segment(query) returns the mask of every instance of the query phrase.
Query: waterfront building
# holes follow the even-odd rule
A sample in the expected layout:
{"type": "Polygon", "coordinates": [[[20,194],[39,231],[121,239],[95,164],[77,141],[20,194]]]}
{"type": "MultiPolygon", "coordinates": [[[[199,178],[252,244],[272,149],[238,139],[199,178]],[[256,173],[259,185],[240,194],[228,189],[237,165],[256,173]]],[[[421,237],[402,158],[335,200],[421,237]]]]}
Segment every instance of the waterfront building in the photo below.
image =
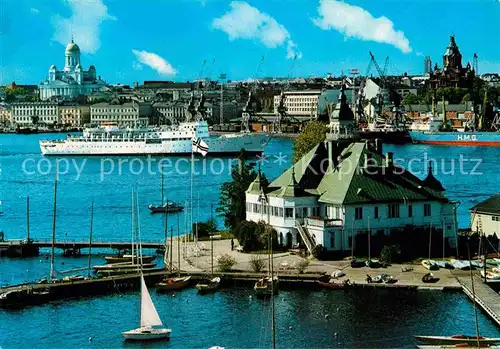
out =
{"type": "Polygon", "coordinates": [[[11,112],[10,106],[6,104],[0,104],[0,124],[2,125],[6,125],[11,124],[12,121],[11,112]]]}
{"type": "Polygon", "coordinates": [[[98,125],[104,122],[115,122],[120,126],[132,127],[147,126],[149,123],[149,119],[151,116],[151,104],[147,102],[137,102],[135,101],[122,103],[115,100],[109,103],[98,103],[90,106],[90,122],[93,124],[98,125]]]}
{"type": "Polygon", "coordinates": [[[12,122],[17,125],[21,125],[25,126],[35,124],[55,125],[60,123],[58,104],[54,102],[17,102],[11,104],[11,108],[12,122]]]}
{"type": "Polygon", "coordinates": [[[66,47],[65,52],[65,65],[63,70],[57,70],[56,65],[51,65],[48,72],[48,78],[39,85],[40,97],[41,100],[47,100],[55,96],[62,97],[66,99],[71,99],[81,95],[89,95],[107,85],[96,73],[96,69],[92,64],[87,71],[83,70],[80,60],[80,49],[76,43],[72,40],[66,47]]]}
{"type": "Polygon", "coordinates": [[[277,231],[280,244],[289,246],[303,244],[311,251],[318,244],[330,251],[342,252],[351,251],[353,238],[359,234],[381,235],[390,235],[396,232],[402,232],[410,234],[414,231],[428,230],[432,227],[443,232],[445,236],[455,238],[456,227],[455,206],[445,195],[445,190],[430,168],[426,178],[422,180],[395,163],[392,152],[383,155],[380,143],[371,141],[354,141],[349,134],[354,124],[354,116],[346,102],[346,98],[342,93],[338,104],[331,116],[332,130],[326,142],[318,144],[300,160],[267,186],[263,185],[259,173],[246,192],[246,219],[252,221],[266,221],[277,231]]]}
{"type": "Polygon", "coordinates": [[[59,108],[60,120],[60,124],[73,127],[82,127],[90,122],[90,107],[87,105],[60,105],[59,108]]]}
{"type": "MultiPolygon", "coordinates": [[[[302,91],[287,91],[283,92],[285,97],[284,106],[285,106],[287,115],[295,117],[309,117],[313,119],[318,119],[318,101],[321,94],[321,90],[304,90],[302,91]]],[[[274,98],[274,113],[277,114],[281,96],[277,94],[274,98]]]]}
{"type": "Polygon", "coordinates": [[[175,101],[182,98],[185,93],[190,92],[193,88],[193,84],[190,82],[157,81],[156,81],[144,81],[142,85],[134,84],[134,88],[138,94],[145,96],[151,96],[151,100],[155,98],[155,96],[162,96],[164,100],[168,100],[175,101]]]}
{"type": "Polygon", "coordinates": [[[439,68],[437,64],[431,72],[429,82],[431,88],[450,87],[471,88],[476,73],[469,62],[466,67],[462,67],[462,56],[458,47],[455,41],[455,37],[450,35],[450,41],[443,57],[443,67],[439,68]]]}
{"type": "Polygon", "coordinates": [[[496,235],[497,238],[500,237],[500,193],[494,195],[487,199],[479,203],[470,209],[471,215],[471,229],[473,232],[477,232],[486,236],[492,236],[496,235]]]}
{"type": "MultiPolygon", "coordinates": [[[[188,105],[188,101],[179,100],[171,102],[157,102],[152,105],[153,123],[159,124],[163,124],[167,123],[174,124],[185,121],[187,116],[189,113],[187,109],[188,105]]],[[[217,108],[217,114],[213,114],[213,108],[214,106],[210,103],[205,102],[204,105],[209,119],[214,115],[218,122],[219,112],[220,114],[220,108],[217,108]]],[[[228,105],[228,110],[232,106],[228,105]]]]}

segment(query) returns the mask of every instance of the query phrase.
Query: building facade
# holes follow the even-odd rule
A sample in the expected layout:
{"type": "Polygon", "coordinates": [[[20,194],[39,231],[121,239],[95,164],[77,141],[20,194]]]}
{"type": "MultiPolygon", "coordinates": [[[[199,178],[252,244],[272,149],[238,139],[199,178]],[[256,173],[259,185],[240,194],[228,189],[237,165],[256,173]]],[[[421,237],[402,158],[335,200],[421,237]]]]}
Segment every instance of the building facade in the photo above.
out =
{"type": "Polygon", "coordinates": [[[11,110],[10,106],[5,104],[6,105],[0,105],[0,124],[4,125],[8,125],[12,123],[11,110]]]}
{"type": "Polygon", "coordinates": [[[471,215],[471,231],[487,236],[493,236],[500,237],[500,194],[496,194],[482,202],[470,209],[471,215]]]}
{"type": "Polygon", "coordinates": [[[422,180],[395,163],[391,152],[383,155],[380,143],[372,141],[354,141],[348,133],[354,123],[352,110],[348,110],[345,97],[341,96],[338,108],[339,113],[334,115],[336,125],[327,142],[318,144],[307,154],[266,187],[261,183],[260,172],[246,192],[246,219],[252,221],[263,221],[271,225],[277,232],[280,244],[291,246],[304,244],[311,252],[318,244],[332,252],[344,252],[351,251],[353,238],[361,234],[373,235],[377,234],[390,235],[397,232],[425,231],[432,227],[456,242],[456,229],[455,204],[445,197],[442,185],[434,176],[430,167],[426,178],[422,180]]]}
{"type": "Polygon", "coordinates": [[[92,64],[86,72],[80,62],[80,50],[77,44],[73,40],[66,46],[65,53],[65,65],[63,70],[57,70],[56,65],[51,65],[48,72],[48,78],[39,85],[40,100],[47,100],[55,96],[67,99],[71,99],[81,95],[88,95],[98,90],[107,84],[96,74],[96,69],[92,64]]]}
{"type": "Polygon", "coordinates": [[[30,125],[37,124],[54,125],[60,123],[59,108],[58,104],[53,102],[24,102],[20,103],[12,103],[11,108],[12,122],[17,125],[30,125]]]}
{"type": "Polygon", "coordinates": [[[70,105],[59,105],[60,122],[62,125],[74,127],[82,127],[90,122],[90,106],[70,105]]]}
{"type": "Polygon", "coordinates": [[[90,106],[90,122],[93,124],[98,125],[104,122],[116,122],[118,126],[127,127],[134,127],[147,126],[149,123],[149,119],[151,116],[151,104],[146,102],[134,102],[118,103],[119,102],[111,103],[99,103],[90,106]]]}
{"type": "MultiPolygon", "coordinates": [[[[303,91],[289,91],[283,92],[285,97],[284,104],[286,111],[287,115],[298,117],[311,117],[317,120],[318,116],[318,101],[321,94],[321,90],[307,90],[303,91]]],[[[274,98],[274,113],[277,114],[281,96],[277,94],[274,98]]]]}

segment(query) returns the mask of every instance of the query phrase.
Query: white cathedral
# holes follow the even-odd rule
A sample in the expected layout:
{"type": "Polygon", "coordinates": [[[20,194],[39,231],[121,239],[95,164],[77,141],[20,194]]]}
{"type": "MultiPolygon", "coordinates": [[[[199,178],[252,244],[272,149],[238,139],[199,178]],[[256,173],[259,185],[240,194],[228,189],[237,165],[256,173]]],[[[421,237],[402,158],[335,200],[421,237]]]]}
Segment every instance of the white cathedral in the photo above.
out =
{"type": "Polygon", "coordinates": [[[58,96],[69,99],[81,95],[88,95],[95,91],[99,90],[107,84],[102,79],[96,76],[96,69],[92,64],[87,71],[84,71],[80,63],[80,48],[73,40],[66,46],[65,53],[65,65],[63,71],[58,71],[55,65],[50,66],[48,74],[48,79],[44,81],[39,85],[40,97],[41,100],[47,100],[54,96],[58,96]]]}

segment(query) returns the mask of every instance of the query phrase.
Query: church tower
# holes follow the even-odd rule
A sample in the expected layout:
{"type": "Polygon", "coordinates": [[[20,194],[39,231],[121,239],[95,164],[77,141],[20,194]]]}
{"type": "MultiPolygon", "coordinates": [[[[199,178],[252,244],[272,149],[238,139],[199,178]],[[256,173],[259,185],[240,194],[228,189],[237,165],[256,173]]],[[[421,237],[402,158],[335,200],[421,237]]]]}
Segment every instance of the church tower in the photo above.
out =
{"type": "Polygon", "coordinates": [[[451,36],[450,37],[450,41],[445,53],[443,57],[443,66],[449,68],[457,68],[461,69],[462,67],[462,56],[456,43],[454,35],[453,35],[451,36]]]}
{"type": "Polygon", "coordinates": [[[80,65],[80,50],[78,45],[74,43],[73,38],[70,43],[66,46],[65,55],[65,64],[64,71],[67,72],[73,72],[78,65],[80,65]]]}

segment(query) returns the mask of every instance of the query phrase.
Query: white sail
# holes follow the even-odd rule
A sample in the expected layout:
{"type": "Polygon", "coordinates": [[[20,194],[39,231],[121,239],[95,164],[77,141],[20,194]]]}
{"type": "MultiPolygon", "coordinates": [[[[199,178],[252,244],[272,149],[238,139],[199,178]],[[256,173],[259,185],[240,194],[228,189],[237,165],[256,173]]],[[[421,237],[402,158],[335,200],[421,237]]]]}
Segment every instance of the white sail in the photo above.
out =
{"type": "Polygon", "coordinates": [[[142,274],[141,275],[141,327],[157,326],[161,326],[162,322],[157,312],[147,288],[142,274]]]}

